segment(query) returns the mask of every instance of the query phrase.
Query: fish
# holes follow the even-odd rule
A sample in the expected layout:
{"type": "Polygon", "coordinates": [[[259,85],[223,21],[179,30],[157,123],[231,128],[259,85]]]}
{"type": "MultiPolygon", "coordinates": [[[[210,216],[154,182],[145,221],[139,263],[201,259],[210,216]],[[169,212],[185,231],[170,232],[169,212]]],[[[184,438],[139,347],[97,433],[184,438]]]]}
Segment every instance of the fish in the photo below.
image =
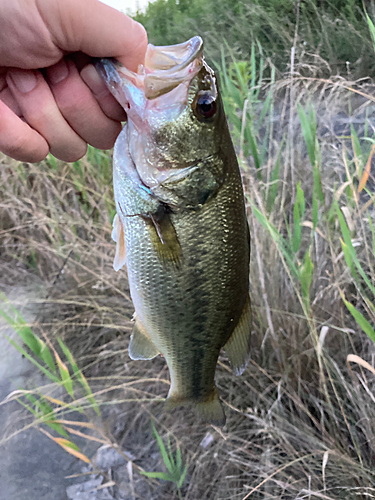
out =
{"type": "Polygon", "coordinates": [[[251,315],[249,283],[250,238],[240,171],[227,123],[217,78],[204,59],[202,38],[195,36],[186,42],[170,46],[148,45],[144,64],[134,73],[115,60],[103,59],[96,65],[109,89],[127,113],[127,122],[116,140],[113,156],[113,182],[117,214],[114,219],[112,236],[116,243],[114,266],[116,271],[126,265],[131,296],[135,310],[135,321],[129,345],[129,357],[134,360],[150,360],[160,354],[165,358],[170,374],[171,383],[164,409],[170,410],[180,406],[193,406],[203,420],[221,425],[225,424],[225,416],[215,383],[215,371],[221,349],[225,350],[235,375],[243,374],[250,357],[251,315]]]}

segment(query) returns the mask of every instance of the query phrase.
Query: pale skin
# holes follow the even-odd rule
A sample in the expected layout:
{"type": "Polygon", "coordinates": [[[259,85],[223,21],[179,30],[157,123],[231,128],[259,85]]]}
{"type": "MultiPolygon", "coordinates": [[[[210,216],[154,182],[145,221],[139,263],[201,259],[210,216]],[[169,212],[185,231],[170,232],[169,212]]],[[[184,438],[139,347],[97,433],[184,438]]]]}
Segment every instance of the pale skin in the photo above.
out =
{"type": "Polygon", "coordinates": [[[88,144],[101,149],[108,149],[112,147],[121,129],[121,122],[126,119],[125,113],[109,92],[92,64],[93,57],[116,57],[128,68],[134,70],[143,62],[147,44],[147,34],[142,26],[123,14],[95,0],[0,0],[0,151],[17,160],[29,162],[40,162],[50,153],[59,159],[69,162],[75,161],[84,156],[88,144]]]}

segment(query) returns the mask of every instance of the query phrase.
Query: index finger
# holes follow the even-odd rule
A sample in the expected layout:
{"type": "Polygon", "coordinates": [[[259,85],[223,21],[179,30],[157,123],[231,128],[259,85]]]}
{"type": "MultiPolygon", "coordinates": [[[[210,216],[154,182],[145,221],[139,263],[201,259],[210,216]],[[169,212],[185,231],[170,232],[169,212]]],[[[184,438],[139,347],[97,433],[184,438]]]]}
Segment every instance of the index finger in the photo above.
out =
{"type": "Polygon", "coordinates": [[[44,159],[47,155],[49,151],[49,146],[47,142],[43,137],[20,118],[0,100],[0,151],[16,160],[28,162],[38,162],[44,159]]]}

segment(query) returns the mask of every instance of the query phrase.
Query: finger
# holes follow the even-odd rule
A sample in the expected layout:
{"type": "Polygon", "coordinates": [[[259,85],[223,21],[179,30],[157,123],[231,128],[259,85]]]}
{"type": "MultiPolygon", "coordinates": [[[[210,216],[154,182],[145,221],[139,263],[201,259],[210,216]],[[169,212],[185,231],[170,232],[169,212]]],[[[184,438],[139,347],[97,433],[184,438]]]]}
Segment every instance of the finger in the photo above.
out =
{"type": "Polygon", "coordinates": [[[143,63],[147,45],[147,35],[144,27],[124,14],[96,0],[60,0],[47,4],[43,17],[58,46],[62,49],[71,52],[81,51],[93,57],[116,57],[129,69],[136,71],[139,64],[143,63]],[[59,28],[56,24],[56,14],[62,21],[59,28]]]}
{"type": "Polygon", "coordinates": [[[11,110],[18,116],[22,115],[21,111],[18,105],[10,91],[10,90],[7,85],[5,75],[3,76],[0,75],[0,100],[11,110]]]}
{"type": "Polygon", "coordinates": [[[127,117],[125,112],[123,109],[110,92],[103,80],[98,73],[93,65],[89,64],[82,69],[80,74],[83,80],[90,89],[98,102],[101,108],[106,115],[114,120],[121,121],[125,121],[127,117]]]}
{"type": "Polygon", "coordinates": [[[0,100],[0,151],[16,160],[28,162],[38,162],[43,160],[47,155],[49,151],[49,147],[47,141],[39,134],[17,116],[0,100]]]}
{"type": "Polygon", "coordinates": [[[117,137],[121,130],[121,124],[107,117],[103,112],[90,90],[81,78],[77,69],[72,61],[62,59],[59,63],[47,69],[48,80],[59,110],[69,124],[86,142],[99,149],[108,149],[112,147],[117,137]]]}
{"type": "Polygon", "coordinates": [[[13,113],[19,117],[21,117],[22,113],[20,108],[18,104],[14,98],[9,88],[7,87],[1,92],[0,93],[0,99],[9,109],[13,111],[13,113]]]}
{"type": "Polygon", "coordinates": [[[21,110],[23,116],[29,125],[43,136],[48,143],[52,154],[59,159],[70,162],[75,161],[84,156],[87,146],[83,139],[76,134],[65,120],[58,108],[52,93],[40,72],[29,70],[11,69],[8,73],[6,78],[9,87],[21,110]]]}

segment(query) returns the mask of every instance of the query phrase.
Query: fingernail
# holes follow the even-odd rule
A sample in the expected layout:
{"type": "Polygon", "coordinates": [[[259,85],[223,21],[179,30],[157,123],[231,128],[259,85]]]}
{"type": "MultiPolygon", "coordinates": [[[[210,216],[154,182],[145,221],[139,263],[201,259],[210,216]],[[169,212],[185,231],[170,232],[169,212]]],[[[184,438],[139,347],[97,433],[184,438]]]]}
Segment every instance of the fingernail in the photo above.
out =
{"type": "Polygon", "coordinates": [[[83,68],[80,73],[83,80],[97,98],[101,98],[110,93],[106,85],[92,64],[89,64],[83,68]]]}
{"type": "Polygon", "coordinates": [[[47,75],[50,82],[55,85],[67,78],[69,71],[68,67],[64,59],[63,59],[53,66],[47,68],[47,75]]]}
{"type": "Polygon", "coordinates": [[[15,69],[10,71],[9,71],[8,75],[11,80],[16,88],[22,93],[27,93],[33,90],[37,84],[37,80],[36,73],[32,70],[27,70],[15,69]]]}

